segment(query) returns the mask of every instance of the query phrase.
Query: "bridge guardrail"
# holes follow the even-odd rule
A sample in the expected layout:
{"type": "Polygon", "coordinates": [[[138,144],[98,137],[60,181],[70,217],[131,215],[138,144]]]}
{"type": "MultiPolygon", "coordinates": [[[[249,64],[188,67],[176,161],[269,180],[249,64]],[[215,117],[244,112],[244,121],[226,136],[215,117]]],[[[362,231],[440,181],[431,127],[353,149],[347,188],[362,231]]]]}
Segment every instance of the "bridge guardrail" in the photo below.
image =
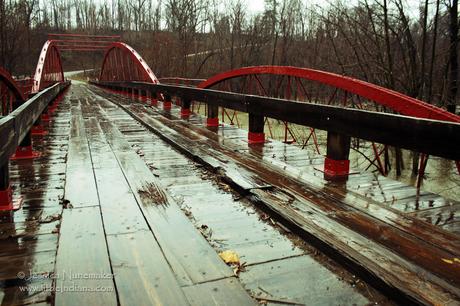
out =
{"type": "Polygon", "coordinates": [[[181,86],[132,82],[100,82],[96,84],[118,90],[137,91],[143,92],[151,97],[161,94],[180,97],[182,102],[194,100],[206,103],[211,106],[223,107],[248,113],[253,116],[264,116],[297,124],[316,128],[363,139],[391,145],[419,152],[455,160],[460,160],[460,124],[451,122],[418,118],[386,113],[381,113],[356,109],[348,109],[335,106],[308,103],[282,99],[204,89],[200,89],[181,86]]]}
{"type": "MultiPolygon", "coordinates": [[[[57,98],[60,93],[71,83],[69,82],[58,83],[38,93],[26,101],[6,116],[0,118],[0,210],[12,210],[17,208],[13,202],[12,197],[12,191],[9,182],[9,159],[14,155],[21,155],[21,148],[28,153],[32,153],[31,133],[35,123],[39,121],[41,116],[47,109],[50,103],[57,98]]],[[[17,157],[20,158],[24,157],[24,155],[17,157]]]]}

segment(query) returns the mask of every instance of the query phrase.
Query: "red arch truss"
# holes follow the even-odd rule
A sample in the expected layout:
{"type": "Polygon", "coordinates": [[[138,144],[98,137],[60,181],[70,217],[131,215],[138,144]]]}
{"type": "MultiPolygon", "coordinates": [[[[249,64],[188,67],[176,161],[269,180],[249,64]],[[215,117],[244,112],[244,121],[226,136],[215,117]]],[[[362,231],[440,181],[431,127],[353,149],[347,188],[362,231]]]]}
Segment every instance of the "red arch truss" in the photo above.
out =
{"type": "Polygon", "coordinates": [[[158,83],[158,79],[147,64],[135,50],[127,44],[119,42],[116,42],[111,44],[105,54],[102,66],[99,81],[139,81],[151,83],[158,83]]]}
{"type": "Polygon", "coordinates": [[[0,67],[0,116],[4,116],[10,113],[13,108],[13,104],[18,102],[22,103],[26,99],[22,91],[15,81],[8,72],[4,69],[0,67]]]}
{"type": "Polygon", "coordinates": [[[2,89],[2,95],[6,93],[8,90],[8,93],[17,99],[22,101],[26,99],[22,91],[15,81],[11,76],[8,71],[7,72],[4,68],[0,67],[0,82],[2,89]]]}
{"type": "Polygon", "coordinates": [[[32,89],[32,93],[36,93],[49,86],[55,83],[64,81],[64,77],[61,60],[60,54],[58,49],[55,44],[55,40],[49,40],[45,42],[45,43],[40,54],[34,77],[34,83],[32,89]]]}
{"type": "Polygon", "coordinates": [[[222,73],[212,77],[198,85],[199,88],[209,88],[222,82],[229,79],[254,75],[260,75],[267,74],[272,75],[289,76],[313,81],[349,92],[356,95],[372,101],[404,115],[422,118],[448,121],[455,122],[460,122],[460,116],[451,113],[422,101],[407,96],[392,90],[363,81],[349,77],[327,72],[305,68],[301,68],[286,66],[259,66],[255,67],[246,67],[222,73]]]}

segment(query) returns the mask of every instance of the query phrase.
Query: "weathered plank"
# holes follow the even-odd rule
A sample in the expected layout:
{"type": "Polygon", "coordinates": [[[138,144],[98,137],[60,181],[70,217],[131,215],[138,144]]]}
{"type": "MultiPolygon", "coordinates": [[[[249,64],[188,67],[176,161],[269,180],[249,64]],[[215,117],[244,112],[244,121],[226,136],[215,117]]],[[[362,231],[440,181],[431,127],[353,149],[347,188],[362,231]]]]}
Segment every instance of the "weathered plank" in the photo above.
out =
{"type": "MultiPolygon", "coordinates": [[[[331,201],[335,206],[327,208],[330,203],[323,200],[331,196],[326,192],[320,192],[322,199],[314,204],[321,206],[329,216],[322,220],[323,223],[331,221],[344,232],[338,236],[343,238],[337,240],[328,234],[324,235],[320,234],[322,230],[320,226],[315,230],[311,226],[305,231],[310,231],[319,236],[321,240],[329,241],[331,246],[347,246],[339,252],[347,254],[356,261],[365,263],[364,259],[358,260],[361,251],[354,249],[349,245],[351,237],[354,237],[356,246],[364,244],[371,247],[366,247],[366,256],[369,255],[366,267],[384,279],[387,277],[388,283],[392,285],[399,283],[398,287],[407,294],[415,298],[423,301],[428,300],[442,302],[452,301],[457,298],[445,291],[446,287],[451,292],[458,291],[444,281],[427,272],[425,279],[420,279],[418,275],[419,267],[414,266],[398,255],[390,253],[374,242],[356,234],[340,224],[343,223],[343,218],[352,218],[354,222],[344,222],[349,226],[361,226],[366,223],[355,222],[358,220],[365,220],[371,215],[356,215],[355,211],[351,214],[349,209],[334,204],[338,199],[342,201],[346,198],[340,195],[331,201]],[[381,266],[382,262],[382,253],[388,258],[392,258],[391,263],[398,266],[399,272],[395,274],[395,267],[386,266],[381,266]],[[426,296],[423,289],[422,291],[418,285],[426,284],[429,278],[430,288],[432,296],[426,296]],[[412,279],[418,280],[417,285],[413,286],[415,282],[407,283],[408,275],[412,275],[412,279]],[[347,210],[342,213],[329,214],[337,209],[347,210]],[[336,223],[329,218],[331,217],[341,219],[340,223],[336,223]],[[341,235],[346,232],[350,236],[347,238],[341,235]],[[347,239],[348,242],[339,242],[341,239],[347,239]],[[380,250],[376,254],[375,250],[380,250]]],[[[220,167],[223,169],[232,164],[228,160],[233,159],[238,161],[234,163],[239,167],[246,167],[257,173],[268,182],[272,181],[276,174],[264,166],[250,159],[242,157],[231,151],[216,145],[209,142],[205,146],[194,136],[195,142],[184,140],[193,132],[189,131],[180,130],[181,135],[176,132],[172,123],[168,124],[167,119],[163,119],[159,118],[153,119],[144,114],[136,113],[136,118],[144,122],[154,130],[162,137],[185,153],[193,155],[198,151],[200,155],[195,157],[203,162],[202,156],[213,155],[216,151],[227,156],[226,162],[220,163],[220,167]],[[166,125],[167,129],[160,127],[166,125]],[[170,129],[174,132],[168,133],[170,129]]],[[[399,253],[403,250],[403,254],[412,260],[429,262],[424,266],[429,266],[430,269],[434,269],[449,280],[456,279],[455,273],[448,269],[448,267],[442,265],[430,266],[433,261],[448,254],[443,251],[423,242],[416,237],[412,237],[404,236],[412,233],[406,232],[395,232],[393,228],[386,225],[383,221],[378,226],[374,223],[379,219],[375,219],[366,224],[370,225],[375,224],[369,228],[373,230],[382,226],[385,228],[386,237],[371,235],[372,239],[384,244],[388,244],[388,240],[393,240],[387,235],[395,233],[397,238],[402,234],[411,244],[410,246],[399,243],[395,251],[399,253]],[[422,250],[422,254],[420,251],[414,251],[415,249],[422,250]],[[424,255],[422,258],[418,255],[424,255]]],[[[294,181],[283,178],[274,185],[282,182],[281,187],[289,189],[295,189],[303,192],[304,188],[294,181]]],[[[301,219],[290,219],[290,221],[298,225],[305,226],[304,222],[300,220],[306,216],[302,216],[301,219]]],[[[286,204],[275,211],[282,215],[286,215],[286,204]]],[[[313,192],[317,193],[319,190],[313,189],[309,193],[313,192]]],[[[262,202],[267,203],[267,198],[264,198],[262,202]]],[[[262,191],[254,189],[254,192],[262,191]]],[[[133,111],[137,108],[133,106],[133,111]]],[[[458,296],[458,292],[453,294],[458,296]]],[[[213,167],[216,165],[209,165],[213,167]]]]}
{"type": "Polygon", "coordinates": [[[248,267],[247,272],[240,275],[242,281],[246,284],[246,288],[252,292],[253,296],[257,297],[262,301],[265,297],[268,301],[272,300],[289,301],[305,305],[365,305],[370,302],[362,295],[357,295],[347,282],[337,275],[332,274],[328,269],[320,265],[312,258],[308,256],[301,256],[293,258],[271,262],[254,266],[248,267]]]}
{"type": "MultiPolygon", "coordinates": [[[[410,258],[419,258],[414,255],[414,248],[421,248],[420,242],[424,247],[433,248],[428,244],[423,243],[427,241],[453,254],[460,254],[460,241],[454,238],[451,234],[413,218],[403,216],[392,210],[384,208],[379,204],[369,198],[364,199],[354,194],[347,193],[342,186],[328,185],[309,174],[303,173],[301,177],[304,184],[297,181],[298,177],[295,171],[293,177],[288,171],[279,176],[279,169],[269,167],[266,163],[261,163],[248,157],[235,152],[230,148],[208,141],[204,144],[199,139],[190,143],[189,137],[198,138],[193,134],[201,134],[202,129],[195,126],[189,125],[188,129],[177,128],[175,124],[166,118],[155,118],[149,117],[149,113],[144,111],[140,112],[141,107],[135,105],[128,107],[132,110],[131,114],[154,131],[163,139],[178,147],[184,153],[190,155],[199,161],[219,171],[231,183],[244,187],[240,175],[235,175],[235,168],[245,168],[253,172],[252,177],[258,177],[258,181],[265,181],[267,185],[276,184],[287,188],[304,192],[308,199],[317,198],[317,203],[327,211],[344,210],[345,213],[335,216],[339,219],[351,218],[345,224],[353,224],[358,227],[362,225],[355,222],[355,214],[361,215],[371,228],[375,226],[376,221],[382,226],[386,227],[390,224],[416,240],[405,250],[405,244],[397,249],[410,258]],[[168,133],[169,129],[176,129],[181,132],[168,133]],[[353,209],[350,211],[342,205],[344,204],[353,209]],[[212,163],[208,163],[209,158],[213,158],[212,163]],[[166,125],[168,130],[160,127],[166,125]],[[327,197],[331,201],[324,201],[327,197]]],[[[372,235],[373,239],[377,238],[385,244],[392,243],[393,239],[381,239],[380,235],[372,235]]],[[[433,259],[429,259],[422,265],[426,265],[433,259]]],[[[387,232],[392,235],[392,230],[387,232]]]]}
{"type": "Polygon", "coordinates": [[[90,150],[97,186],[97,190],[102,211],[105,231],[106,235],[126,233],[141,230],[149,230],[148,226],[139,208],[138,204],[110,147],[105,140],[103,133],[95,117],[86,121],[90,150]]]}
{"type": "Polygon", "coordinates": [[[64,210],[56,263],[56,288],[60,288],[56,293],[55,305],[72,305],[93,304],[116,305],[117,301],[105,236],[93,170],[82,116],[78,105],[73,105],[72,110],[72,119],[67,170],[66,176],[65,196],[75,208],[64,210]],[[86,279],[85,275],[93,276],[86,279]],[[73,278],[74,273],[78,276],[73,278]]]}
{"type": "Polygon", "coordinates": [[[117,305],[117,300],[108,251],[101,218],[101,214],[99,206],[69,209],[64,210],[61,225],[59,246],[57,254],[56,267],[56,290],[55,305],[117,305]]]}
{"type": "Polygon", "coordinates": [[[201,306],[209,306],[213,305],[218,306],[245,306],[258,304],[252,299],[251,299],[238,280],[232,277],[221,280],[185,287],[183,289],[187,297],[192,305],[201,306]]]}
{"type": "Polygon", "coordinates": [[[179,208],[175,202],[164,190],[145,164],[130,147],[121,134],[110,122],[99,122],[117,158],[135,196],[140,205],[144,215],[174,272],[178,275],[181,284],[192,284],[231,276],[232,272],[219,258],[215,252],[193,226],[179,208]]]}
{"type": "Polygon", "coordinates": [[[79,104],[72,106],[71,110],[72,118],[67,161],[66,178],[66,188],[65,197],[75,207],[82,207],[98,205],[99,204],[92,166],[91,158],[82,116],[79,104]]]}
{"type": "Polygon", "coordinates": [[[150,231],[138,231],[134,233],[107,236],[112,265],[115,278],[120,305],[189,305],[171,269],[153,235],[150,231]]]}

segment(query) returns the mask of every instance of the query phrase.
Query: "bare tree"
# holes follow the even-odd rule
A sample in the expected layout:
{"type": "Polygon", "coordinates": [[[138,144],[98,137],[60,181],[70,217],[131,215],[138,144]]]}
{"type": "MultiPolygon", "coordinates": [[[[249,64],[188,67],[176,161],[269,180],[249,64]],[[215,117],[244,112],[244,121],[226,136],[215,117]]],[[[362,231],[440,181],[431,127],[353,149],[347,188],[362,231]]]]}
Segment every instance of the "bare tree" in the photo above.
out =
{"type": "Polygon", "coordinates": [[[456,106],[456,102],[458,87],[458,30],[458,0],[452,0],[449,6],[449,18],[450,22],[449,27],[449,36],[450,40],[449,51],[449,83],[447,95],[447,110],[455,114],[456,106]]]}

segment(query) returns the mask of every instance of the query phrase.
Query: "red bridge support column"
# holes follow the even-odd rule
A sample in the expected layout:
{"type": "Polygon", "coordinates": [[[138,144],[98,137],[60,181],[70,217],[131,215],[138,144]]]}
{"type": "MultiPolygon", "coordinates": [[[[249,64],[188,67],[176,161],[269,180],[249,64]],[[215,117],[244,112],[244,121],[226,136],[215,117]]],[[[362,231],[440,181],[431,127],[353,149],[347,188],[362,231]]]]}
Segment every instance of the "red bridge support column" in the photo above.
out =
{"type": "Polygon", "coordinates": [[[249,122],[248,143],[251,144],[260,144],[265,142],[264,125],[264,117],[262,116],[254,115],[250,113],[249,116],[249,122]]]}
{"type": "Polygon", "coordinates": [[[17,210],[21,207],[23,202],[23,198],[19,197],[15,199],[13,198],[13,194],[9,179],[9,167],[8,163],[0,168],[0,211],[10,211],[17,210]]]}
{"type": "Polygon", "coordinates": [[[43,136],[48,134],[48,132],[46,131],[42,121],[41,116],[40,116],[34,124],[31,131],[32,135],[37,136],[43,136]]]}
{"type": "Polygon", "coordinates": [[[219,126],[218,111],[218,106],[212,105],[208,105],[207,125],[207,127],[217,127],[219,126]]]}
{"type": "Polygon", "coordinates": [[[41,116],[41,121],[44,122],[44,121],[47,122],[51,121],[51,115],[50,106],[47,106],[43,112],[41,116]]]}
{"type": "Polygon", "coordinates": [[[158,93],[154,92],[150,92],[150,105],[153,106],[157,106],[158,104],[158,93]]]}
{"type": "Polygon", "coordinates": [[[41,156],[40,152],[33,151],[32,140],[32,136],[31,138],[32,133],[33,132],[29,131],[25,138],[22,141],[17,148],[15,154],[9,159],[13,160],[30,159],[36,158],[41,156]]]}
{"type": "Polygon", "coordinates": [[[327,155],[325,160],[324,169],[324,175],[327,180],[345,179],[348,177],[349,171],[349,157],[351,137],[345,135],[329,131],[327,137],[327,155]]]}
{"type": "Polygon", "coordinates": [[[165,95],[164,93],[163,109],[166,110],[170,110],[172,106],[172,99],[170,94],[166,93],[165,95]]]}
{"type": "Polygon", "coordinates": [[[148,100],[147,93],[147,91],[139,89],[141,90],[138,91],[139,99],[140,101],[145,102],[148,100]]]}
{"type": "Polygon", "coordinates": [[[187,118],[190,116],[191,112],[190,108],[191,106],[191,100],[187,98],[183,98],[182,100],[181,107],[181,111],[180,113],[182,118],[187,118]]]}

